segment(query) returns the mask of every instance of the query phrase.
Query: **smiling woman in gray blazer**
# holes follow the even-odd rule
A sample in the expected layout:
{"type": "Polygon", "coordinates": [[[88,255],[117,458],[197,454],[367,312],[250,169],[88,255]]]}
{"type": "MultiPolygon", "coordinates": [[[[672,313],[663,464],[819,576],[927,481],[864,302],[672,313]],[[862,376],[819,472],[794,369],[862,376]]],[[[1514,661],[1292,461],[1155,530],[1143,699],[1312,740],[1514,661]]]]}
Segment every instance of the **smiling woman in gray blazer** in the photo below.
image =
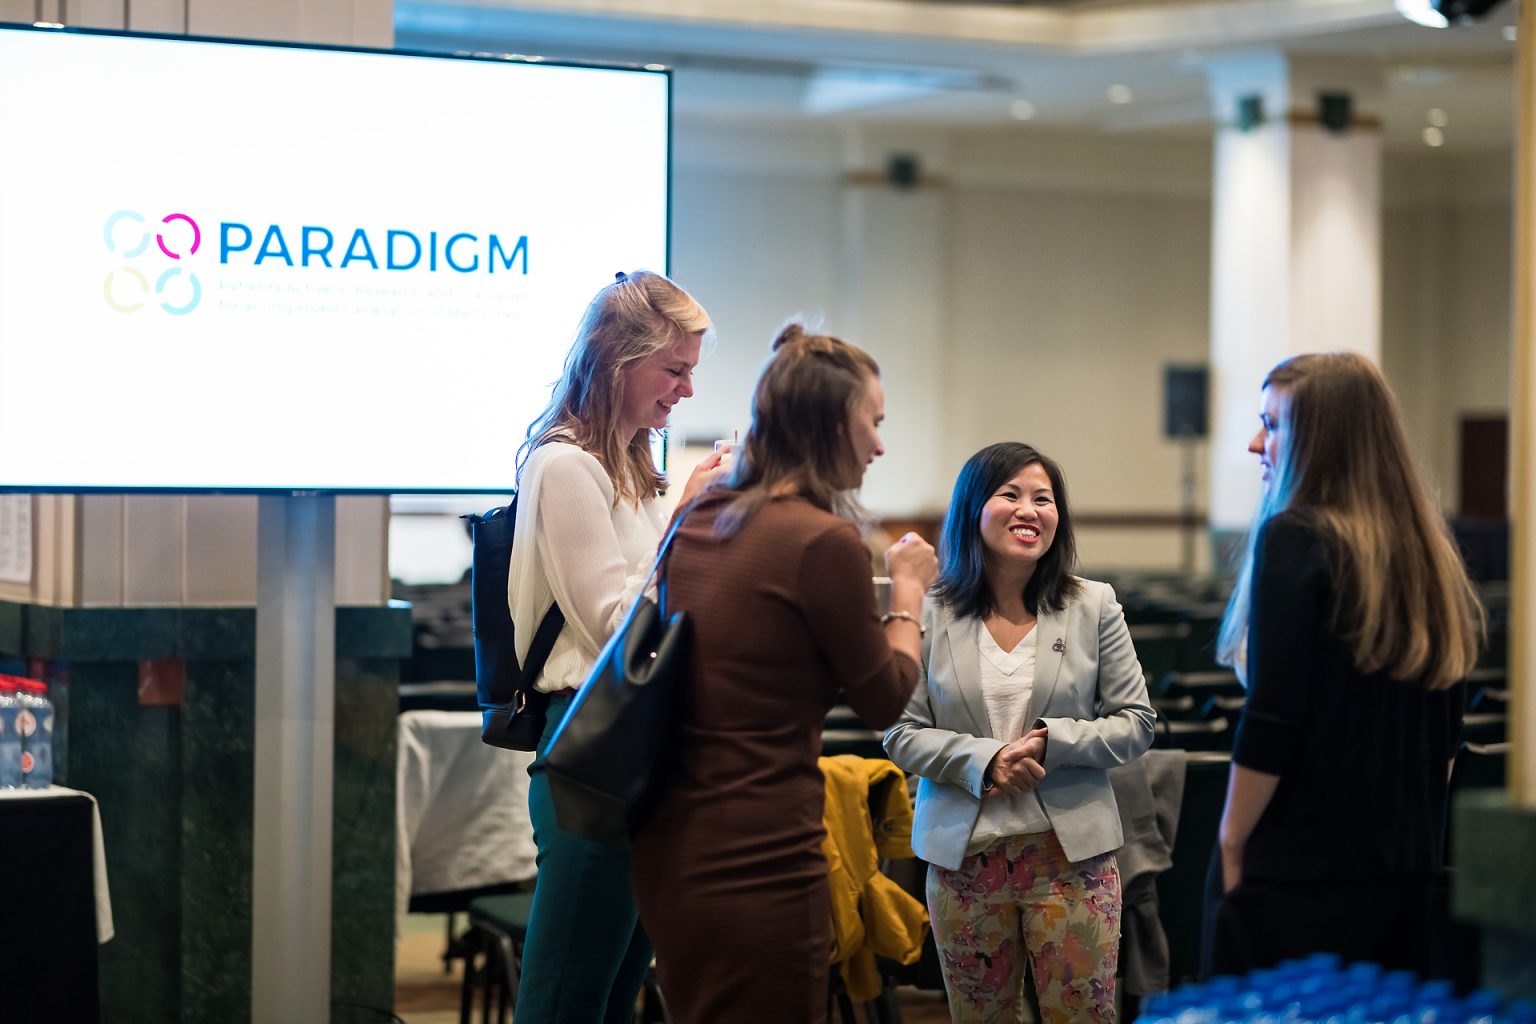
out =
{"type": "Polygon", "coordinates": [[[885,747],[894,763],[920,777],[912,842],[917,855],[930,863],[926,894],[954,1021],[1016,1021],[1023,1009],[1023,968],[1031,966],[1044,1022],[1112,1021],[1121,906],[1120,880],[1114,855],[1124,839],[1106,770],[1138,758],[1152,742],[1155,718],[1120,606],[1108,585],[1074,577],[1075,545],[1062,472],[1054,462],[1026,444],[995,444],[971,456],[958,477],[940,543],[941,574],[925,616],[923,675],[901,720],[885,734],[885,747]]]}

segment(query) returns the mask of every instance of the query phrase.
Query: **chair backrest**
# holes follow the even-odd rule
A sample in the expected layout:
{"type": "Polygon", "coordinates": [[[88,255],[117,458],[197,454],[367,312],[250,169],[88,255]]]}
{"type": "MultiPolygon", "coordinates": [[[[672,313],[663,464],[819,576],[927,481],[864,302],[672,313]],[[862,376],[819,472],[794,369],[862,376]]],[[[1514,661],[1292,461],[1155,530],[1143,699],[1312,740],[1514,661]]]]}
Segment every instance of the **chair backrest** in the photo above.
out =
{"type": "Polygon", "coordinates": [[[1475,712],[1464,715],[1462,735],[1463,741],[1468,744],[1490,745],[1504,743],[1508,738],[1508,720],[1506,715],[1501,713],[1481,713],[1475,712]]]}
{"type": "Polygon", "coordinates": [[[1234,731],[1246,704],[1246,697],[1217,694],[1207,699],[1201,709],[1201,717],[1206,721],[1224,720],[1234,731]]]}
{"type": "MultiPolygon", "coordinates": [[[[1509,691],[1502,686],[1485,686],[1471,693],[1468,703],[1469,710],[1482,714],[1493,714],[1508,715],[1509,691]]],[[[1469,691],[1471,682],[1469,678],[1469,691]]]]}
{"type": "Polygon", "coordinates": [[[1128,629],[1137,657],[1147,676],[1150,685],[1178,667],[1180,647],[1188,633],[1188,625],[1180,623],[1143,623],[1130,625],[1128,629]]]}
{"type": "Polygon", "coordinates": [[[1173,697],[1152,697],[1150,701],[1158,716],[1159,721],[1170,719],[1197,720],[1203,717],[1201,708],[1194,696],[1187,694],[1173,697]]]}
{"type": "Polygon", "coordinates": [[[1191,751],[1226,751],[1230,749],[1231,739],[1231,728],[1225,718],[1219,718],[1212,720],[1189,721],[1166,719],[1159,719],[1153,745],[1161,748],[1180,749],[1191,751]]]}
{"type": "Polygon", "coordinates": [[[1187,753],[1184,790],[1171,858],[1172,866],[1157,877],[1159,912],[1169,944],[1170,982],[1175,985],[1194,979],[1199,975],[1205,878],[1217,837],[1230,767],[1230,755],[1222,753],[1187,753]]]}
{"type": "Polygon", "coordinates": [[[1244,696],[1245,692],[1235,673],[1228,670],[1194,672],[1170,672],[1162,677],[1157,691],[1157,695],[1171,697],[1189,694],[1202,702],[1212,696],[1244,696]]]}
{"type": "Polygon", "coordinates": [[[1452,795],[1464,789],[1502,789],[1506,784],[1508,762],[1511,744],[1507,742],[1488,744],[1464,742],[1457,753],[1451,775],[1450,786],[1452,795]]]}

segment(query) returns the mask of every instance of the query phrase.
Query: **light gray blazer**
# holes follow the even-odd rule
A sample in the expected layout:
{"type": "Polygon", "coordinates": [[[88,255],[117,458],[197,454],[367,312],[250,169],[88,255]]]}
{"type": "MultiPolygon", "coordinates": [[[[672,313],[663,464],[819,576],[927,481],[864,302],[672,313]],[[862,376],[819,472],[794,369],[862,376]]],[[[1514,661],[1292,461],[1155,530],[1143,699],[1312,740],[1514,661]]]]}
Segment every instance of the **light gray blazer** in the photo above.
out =
{"type": "MultiPolygon", "coordinates": [[[[1118,849],[1123,844],[1122,826],[1106,770],[1133,761],[1151,746],[1156,717],[1122,612],[1110,585],[1080,579],[1081,591],[1062,611],[1041,613],[1036,627],[1037,651],[1032,707],[1035,718],[1049,729],[1043,779],[1036,790],[1067,857],[1074,862],[1118,849]]],[[[959,868],[980,813],[985,771],[997,751],[1015,737],[993,737],[980,684],[979,618],[956,616],[932,599],[925,603],[922,674],[902,718],[884,734],[884,746],[894,764],[920,777],[912,837],[914,851],[925,861],[949,869],[959,868]]]]}

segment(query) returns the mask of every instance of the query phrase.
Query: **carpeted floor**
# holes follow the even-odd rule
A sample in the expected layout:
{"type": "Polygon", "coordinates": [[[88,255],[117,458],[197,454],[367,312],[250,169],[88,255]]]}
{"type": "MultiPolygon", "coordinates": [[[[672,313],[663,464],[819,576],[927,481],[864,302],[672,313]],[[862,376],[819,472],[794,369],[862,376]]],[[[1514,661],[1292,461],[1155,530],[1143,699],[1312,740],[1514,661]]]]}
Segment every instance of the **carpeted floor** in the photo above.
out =
{"type": "MultiPolygon", "coordinates": [[[[396,971],[396,1014],[408,1024],[458,1024],[462,964],[455,960],[451,973],[445,973],[441,957],[445,939],[445,918],[435,915],[408,915],[397,948],[396,971]]],[[[901,988],[898,992],[902,1024],[948,1024],[950,1017],[941,994],[901,988]]],[[[463,928],[463,917],[458,917],[457,926],[463,928]]]]}

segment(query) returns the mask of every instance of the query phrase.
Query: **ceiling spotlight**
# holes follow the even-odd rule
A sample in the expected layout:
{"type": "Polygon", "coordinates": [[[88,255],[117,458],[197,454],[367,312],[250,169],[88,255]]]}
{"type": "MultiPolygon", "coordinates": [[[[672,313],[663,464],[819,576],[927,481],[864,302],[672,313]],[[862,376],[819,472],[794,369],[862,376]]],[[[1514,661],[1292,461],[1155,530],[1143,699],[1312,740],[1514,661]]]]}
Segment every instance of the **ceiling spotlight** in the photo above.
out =
{"type": "Polygon", "coordinates": [[[1445,128],[1448,124],[1448,116],[1445,110],[1441,108],[1430,108],[1427,112],[1427,120],[1429,125],[1439,128],[1445,128]]]}
{"type": "Polygon", "coordinates": [[[649,63],[644,65],[644,69],[650,71],[664,71],[668,67],[664,64],[658,63],[649,63]]]}
{"type": "Polygon", "coordinates": [[[1036,115],[1036,107],[1032,102],[1026,99],[1015,99],[1010,105],[1009,110],[1012,117],[1021,121],[1031,120],[1036,115]]]}
{"type": "Polygon", "coordinates": [[[1433,148],[1437,148],[1443,146],[1445,142],[1445,137],[1443,131],[1439,128],[1431,125],[1423,129],[1422,137],[1425,144],[1433,148]]]}
{"type": "Polygon", "coordinates": [[[1497,5],[1501,0],[1395,0],[1395,8],[1407,19],[1428,27],[1443,28],[1453,24],[1464,24],[1480,18],[1497,5]]]}
{"type": "Polygon", "coordinates": [[[1128,86],[1121,84],[1110,85],[1107,91],[1108,100],[1113,103],[1123,105],[1131,102],[1133,98],[1132,90],[1128,86]]]}

